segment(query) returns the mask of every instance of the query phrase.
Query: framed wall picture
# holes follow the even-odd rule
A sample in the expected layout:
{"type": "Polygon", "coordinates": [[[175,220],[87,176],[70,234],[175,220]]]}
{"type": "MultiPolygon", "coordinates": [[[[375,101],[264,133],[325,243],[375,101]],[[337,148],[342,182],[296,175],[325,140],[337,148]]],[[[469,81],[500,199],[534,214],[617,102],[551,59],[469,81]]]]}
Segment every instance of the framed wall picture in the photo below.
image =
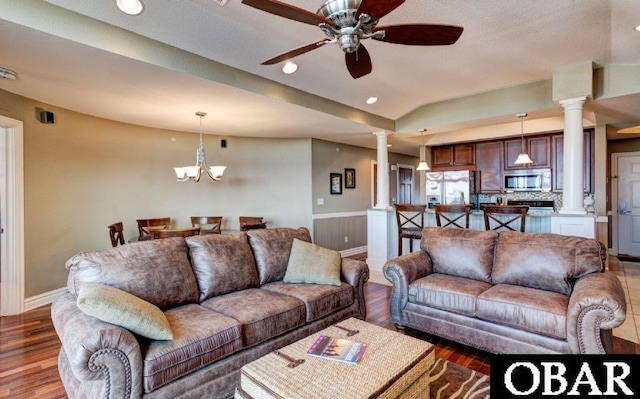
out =
{"type": "Polygon", "coordinates": [[[342,193],[342,174],[338,173],[330,173],[330,194],[334,195],[335,194],[341,195],[342,193]]]}
{"type": "Polygon", "coordinates": [[[356,170],[352,168],[345,168],[345,188],[348,189],[355,189],[356,187],[356,170]]]}

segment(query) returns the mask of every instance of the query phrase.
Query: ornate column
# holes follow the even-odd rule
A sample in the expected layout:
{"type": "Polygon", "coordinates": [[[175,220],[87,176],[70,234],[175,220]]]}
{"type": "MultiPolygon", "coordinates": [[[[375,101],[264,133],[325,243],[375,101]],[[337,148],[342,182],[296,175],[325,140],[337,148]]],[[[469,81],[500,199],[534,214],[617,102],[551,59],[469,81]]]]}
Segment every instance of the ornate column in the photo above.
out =
{"type": "Polygon", "coordinates": [[[583,206],[584,196],[584,149],[583,114],[583,106],[587,97],[578,97],[559,101],[564,110],[564,124],[563,147],[564,151],[563,160],[564,167],[563,172],[563,203],[562,207],[559,211],[560,214],[587,214],[583,206]]]}
{"type": "Polygon", "coordinates": [[[387,138],[389,134],[385,130],[372,133],[377,136],[377,188],[376,209],[392,209],[389,203],[389,169],[387,143],[387,138]]]}

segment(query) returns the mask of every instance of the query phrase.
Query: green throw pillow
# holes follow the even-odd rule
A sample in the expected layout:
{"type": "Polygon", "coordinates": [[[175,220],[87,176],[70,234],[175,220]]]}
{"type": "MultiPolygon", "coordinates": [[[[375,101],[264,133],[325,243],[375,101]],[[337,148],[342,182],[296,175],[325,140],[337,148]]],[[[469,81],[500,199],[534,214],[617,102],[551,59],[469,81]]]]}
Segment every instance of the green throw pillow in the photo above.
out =
{"type": "Polygon", "coordinates": [[[340,286],[341,256],[339,252],[318,246],[314,244],[294,238],[292,247],[286,271],[283,281],[287,283],[308,283],[334,285],[340,286]]]}
{"type": "Polygon", "coordinates": [[[119,289],[105,285],[93,283],[83,283],[80,289],[77,300],[77,306],[85,313],[106,322],[123,327],[139,335],[156,340],[173,340],[173,334],[166,316],[158,307],[140,298],[119,289]]]}

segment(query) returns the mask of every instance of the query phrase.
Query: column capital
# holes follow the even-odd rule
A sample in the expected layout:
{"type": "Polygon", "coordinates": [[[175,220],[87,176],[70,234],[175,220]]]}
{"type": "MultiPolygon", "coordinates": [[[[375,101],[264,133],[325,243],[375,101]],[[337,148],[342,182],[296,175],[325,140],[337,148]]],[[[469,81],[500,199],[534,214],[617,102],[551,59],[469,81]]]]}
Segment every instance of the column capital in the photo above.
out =
{"type": "Polygon", "coordinates": [[[385,136],[385,137],[390,135],[391,133],[388,132],[384,130],[380,131],[378,131],[371,133],[374,135],[379,136],[377,137],[385,136]]]}
{"type": "Polygon", "coordinates": [[[586,102],[587,98],[586,96],[582,96],[580,97],[572,98],[560,100],[559,103],[565,110],[573,109],[577,109],[582,110],[583,108],[584,103],[586,102]]]}

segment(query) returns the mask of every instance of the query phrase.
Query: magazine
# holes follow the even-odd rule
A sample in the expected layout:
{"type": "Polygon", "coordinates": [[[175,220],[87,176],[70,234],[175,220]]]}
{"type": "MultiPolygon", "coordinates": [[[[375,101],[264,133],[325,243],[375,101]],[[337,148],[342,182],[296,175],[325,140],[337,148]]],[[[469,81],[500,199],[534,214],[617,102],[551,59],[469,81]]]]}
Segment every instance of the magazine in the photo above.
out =
{"type": "Polygon", "coordinates": [[[366,348],[366,343],[354,341],[321,335],[308,350],[307,354],[323,358],[344,362],[351,364],[357,364],[361,358],[366,348]]]}

